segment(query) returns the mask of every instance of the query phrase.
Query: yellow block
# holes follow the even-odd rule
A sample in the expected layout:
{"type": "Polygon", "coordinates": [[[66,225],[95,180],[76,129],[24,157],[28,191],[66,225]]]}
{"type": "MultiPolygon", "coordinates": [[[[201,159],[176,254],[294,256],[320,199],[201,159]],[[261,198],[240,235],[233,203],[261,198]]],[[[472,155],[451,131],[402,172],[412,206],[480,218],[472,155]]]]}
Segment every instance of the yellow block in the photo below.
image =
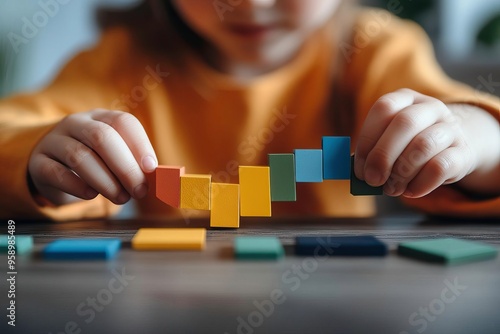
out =
{"type": "Polygon", "coordinates": [[[270,180],[270,167],[244,166],[240,166],[239,169],[240,197],[240,204],[241,216],[250,216],[271,217],[271,212],[270,180]]]}
{"type": "Polygon", "coordinates": [[[210,193],[211,175],[184,174],[180,178],[181,187],[180,198],[180,208],[187,209],[210,210],[210,193]]]}
{"type": "Polygon", "coordinates": [[[203,228],[140,228],[131,241],[132,247],[137,250],[202,250],[205,248],[206,236],[206,230],[203,228]]]}
{"type": "Polygon", "coordinates": [[[212,183],[211,188],[211,202],[210,225],[212,227],[239,228],[239,201],[240,195],[239,190],[240,186],[237,184],[232,184],[212,183]]]}

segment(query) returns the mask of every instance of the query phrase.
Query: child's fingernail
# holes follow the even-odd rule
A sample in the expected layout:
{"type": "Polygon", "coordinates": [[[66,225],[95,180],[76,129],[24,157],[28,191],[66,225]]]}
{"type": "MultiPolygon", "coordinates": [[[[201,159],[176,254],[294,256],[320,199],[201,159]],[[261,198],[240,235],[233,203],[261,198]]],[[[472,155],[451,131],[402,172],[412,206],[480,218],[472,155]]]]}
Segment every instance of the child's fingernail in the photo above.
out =
{"type": "Polygon", "coordinates": [[[403,193],[404,198],[405,197],[412,198],[414,196],[413,193],[407,190],[403,193]]]}
{"type": "Polygon", "coordinates": [[[376,170],[372,168],[368,168],[365,172],[364,175],[365,181],[371,185],[375,185],[376,186],[380,185],[381,181],[381,176],[376,170]]]}
{"type": "Polygon", "coordinates": [[[144,171],[149,172],[151,172],[155,170],[157,166],[157,162],[156,161],[153,157],[149,156],[147,156],[143,158],[142,163],[144,171]]]}
{"type": "Polygon", "coordinates": [[[145,183],[141,184],[134,189],[134,197],[138,199],[144,198],[147,195],[148,191],[148,187],[145,183]]]}

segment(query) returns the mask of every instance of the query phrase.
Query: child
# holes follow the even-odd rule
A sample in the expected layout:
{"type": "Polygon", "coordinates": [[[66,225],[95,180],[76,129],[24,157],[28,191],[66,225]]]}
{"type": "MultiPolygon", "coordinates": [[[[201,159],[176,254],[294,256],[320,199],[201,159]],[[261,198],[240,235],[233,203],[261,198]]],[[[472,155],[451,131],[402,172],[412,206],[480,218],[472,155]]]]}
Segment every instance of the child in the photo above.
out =
{"type": "MultiPolygon", "coordinates": [[[[117,205],[136,198],[141,214],[173,214],[177,211],[158,201],[148,189],[147,176],[160,164],[185,166],[188,173],[211,173],[216,181],[238,183],[238,165],[267,165],[267,153],[287,153],[296,148],[319,148],[325,135],[350,135],[352,139],[356,175],[374,186],[384,185],[386,195],[401,196],[409,204],[433,214],[480,216],[500,216],[500,101],[491,96],[482,95],[445,77],[434,61],[429,40],[415,24],[399,20],[384,11],[354,9],[348,0],[242,0],[234,1],[192,0],[147,0],[135,9],[111,17],[98,46],[76,56],[49,86],[38,93],[14,96],[0,102],[0,152],[3,169],[0,179],[1,215],[7,217],[45,217],[60,219],[107,216],[117,211],[117,205]]],[[[345,216],[369,216],[375,213],[372,197],[351,197],[348,181],[297,184],[298,202],[273,203],[273,215],[297,214],[345,216]]]]}

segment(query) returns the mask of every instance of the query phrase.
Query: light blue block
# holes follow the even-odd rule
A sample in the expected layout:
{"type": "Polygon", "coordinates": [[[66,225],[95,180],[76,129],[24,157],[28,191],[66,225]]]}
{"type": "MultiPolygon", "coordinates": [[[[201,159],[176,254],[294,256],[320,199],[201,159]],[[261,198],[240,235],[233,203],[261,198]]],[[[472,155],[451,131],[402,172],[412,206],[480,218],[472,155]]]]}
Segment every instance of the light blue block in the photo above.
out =
{"type": "Polygon", "coordinates": [[[14,235],[14,237],[10,235],[0,235],[0,253],[8,253],[9,239],[14,246],[17,254],[23,254],[29,252],[33,247],[33,240],[32,236],[24,235],[14,235]]]}
{"type": "Polygon", "coordinates": [[[296,182],[323,182],[323,164],[322,160],[323,156],[322,150],[314,149],[295,149],[295,153],[296,175],[295,173],[296,182]]]}
{"type": "Polygon", "coordinates": [[[322,138],[323,160],[323,176],[325,180],[350,180],[350,167],[351,159],[350,148],[351,142],[350,137],[325,137],[322,138]]]}
{"type": "Polygon", "coordinates": [[[120,248],[121,243],[120,239],[60,239],[51,243],[45,247],[43,254],[46,259],[110,259],[114,257],[120,248]]]}

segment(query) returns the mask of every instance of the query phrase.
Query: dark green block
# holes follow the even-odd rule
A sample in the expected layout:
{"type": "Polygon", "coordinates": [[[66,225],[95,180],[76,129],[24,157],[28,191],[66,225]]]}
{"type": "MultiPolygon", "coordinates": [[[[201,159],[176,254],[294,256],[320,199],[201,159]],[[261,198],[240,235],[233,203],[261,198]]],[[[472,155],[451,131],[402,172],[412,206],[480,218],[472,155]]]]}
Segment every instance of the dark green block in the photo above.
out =
{"type": "Polygon", "coordinates": [[[296,201],[296,192],[295,167],[294,154],[269,154],[268,159],[269,159],[271,192],[271,201],[296,201]]]}
{"type": "Polygon", "coordinates": [[[370,186],[364,181],[359,179],[355,176],[354,169],[354,156],[351,156],[351,165],[350,188],[350,193],[354,196],[378,195],[383,195],[383,186],[375,187],[370,186]]]}
{"type": "Polygon", "coordinates": [[[284,254],[284,249],[281,243],[278,238],[274,237],[236,237],[234,241],[234,250],[236,258],[240,259],[253,260],[273,260],[281,258],[284,254]]]}
{"type": "Polygon", "coordinates": [[[398,253],[402,255],[416,258],[432,262],[437,262],[451,264],[455,264],[478,261],[493,258],[497,256],[498,250],[495,248],[486,244],[464,240],[451,238],[443,238],[441,239],[433,239],[402,243],[398,247],[398,253]]]}
{"type": "MultiPolygon", "coordinates": [[[[33,240],[32,236],[22,235],[16,235],[15,238],[11,238],[11,244],[15,239],[15,245],[14,243],[15,249],[17,254],[23,254],[29,252],[33,247],[33,240]]],[[[8,253],[8,247],[9,235],[0,235],[0,253],[8,253]]]]}

